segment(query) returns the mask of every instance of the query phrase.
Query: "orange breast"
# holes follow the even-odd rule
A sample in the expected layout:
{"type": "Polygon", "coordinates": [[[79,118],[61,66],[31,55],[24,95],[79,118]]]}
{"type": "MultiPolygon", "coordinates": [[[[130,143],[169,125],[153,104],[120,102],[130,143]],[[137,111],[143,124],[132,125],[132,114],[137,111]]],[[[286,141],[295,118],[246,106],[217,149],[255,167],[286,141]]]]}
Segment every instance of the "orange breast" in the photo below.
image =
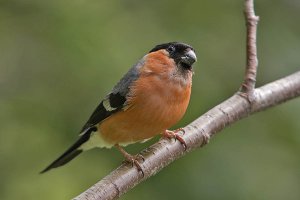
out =
{"type": "Polygon", "coordinates": [[[101,137],[108,142],[114,144],[128,144],[144,140],[152,137],[160,133],[169,128],[176,123],[183,117],[189,102],[191,90],[191,73],[184,79],[181,77],[172,76],[176,67],[169,59],[164,61],[162,56],[159,63],[157,57],[156,57],[151,60],[151,56],[149,56],[148,65],[142,68],[140,73],[140,77],[131,88],[131,92],[128,101],[128,109],[119,112],[104,120],[99,126],[101,137]]]}

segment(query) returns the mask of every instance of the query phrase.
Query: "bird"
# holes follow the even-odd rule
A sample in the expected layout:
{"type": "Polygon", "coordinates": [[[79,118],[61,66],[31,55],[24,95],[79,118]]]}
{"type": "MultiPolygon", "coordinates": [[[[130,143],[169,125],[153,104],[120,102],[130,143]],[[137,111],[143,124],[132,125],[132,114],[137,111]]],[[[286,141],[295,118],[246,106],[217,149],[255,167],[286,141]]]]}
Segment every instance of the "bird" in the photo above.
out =
{"type": "Polygon", "coordinates": [[[174,125],[182,118],[185,113],[189,103],[191,92],[193,71],[193,65],[197,60],[196,54],[194,48],[187,44],[180,42],[170,42],[157,45],[153,48],[134,65],[128,71],[98,105],[82,128],[77,141],[60,156],[44,169],[40,173],[46,172],[50,170],[64,165],[84,151],[97,147],[102,148],[107,148],[116,147],[123,155],[127,161],[137,166],[138,170],[142,170],[137,157],[126,152],[123,147],[127,145],[148,140],[155,136],[160,134],[164,137],[177,139],[186,147],[185,141],[178,133],[178,129],[174,131],[167,130],[174,125]]]}

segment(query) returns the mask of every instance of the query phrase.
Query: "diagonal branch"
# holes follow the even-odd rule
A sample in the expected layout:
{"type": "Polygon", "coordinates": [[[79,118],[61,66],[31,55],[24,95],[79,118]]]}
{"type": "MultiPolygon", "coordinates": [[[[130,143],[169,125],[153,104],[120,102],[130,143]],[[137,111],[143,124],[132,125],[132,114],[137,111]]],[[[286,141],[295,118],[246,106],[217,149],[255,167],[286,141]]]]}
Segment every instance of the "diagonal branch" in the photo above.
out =
{"type": "Polygon", "coordinates": [[[256,101],[251,104],[249,101],[237,94],[215,107],[206,113],[184,128],[185,132],[182,136],[187,145],[187,150],[186,152],[179,142],[173,142],[163,139],[141,152],[145,159],[141,164],[141,166],[144,172],[144,177],[139,173],[137,169],[129,164],[124,164],[119,167],[93,186],[74,199],[79,200],[105,200],[116,199],[134,187],[141,182],[152,176],[161,170],[175,160],[185,155],[186,153],[191,151],[206,144],[209,138],[231,124],[251,114],[261,111],[279,104],[286,101],[300,96],[300,71],[279,80],[273,82],[254,90],[255,97],[256,101]]]}

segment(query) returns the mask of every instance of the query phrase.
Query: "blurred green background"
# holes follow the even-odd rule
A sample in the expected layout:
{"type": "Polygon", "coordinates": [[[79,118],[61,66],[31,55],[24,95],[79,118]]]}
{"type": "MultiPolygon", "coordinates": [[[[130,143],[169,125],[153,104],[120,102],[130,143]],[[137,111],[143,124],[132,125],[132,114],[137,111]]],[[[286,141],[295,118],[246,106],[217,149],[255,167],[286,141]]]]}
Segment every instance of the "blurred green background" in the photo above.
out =
{"type": "MultiPolygon", "coordinates": [[[[243,1],[234,0],[212,1],[207,0],[175,1],[147,1],[129,0],[125,1],[91,0],[54,0],[50,1],[28,0],[1,0],[0,5],[0,176],[0,199],[70,199],[85,190],[120,164],[122,157],[115,149],[95,149],[83,154],[66,166],[42,175],[37,174],[41,170],[66,149],[77,137],[78,132],[95,107],[127,70],[147,52],[157,44],[172,41],[182,41],[190,44],[197,50],[198,60],[195,66],[193,92],[189,108],[183,120],[174,128],[186,125],[200,115],[236,92],[243,78],[245,62],[245,24],[242,11],[243,1]]],[[[212,139],[209,145],[182,158],[122,197],[132,200],[139,199],[247,199],[300,199],[300,100],[296,99],[236,123],[212,139]]],[[[296,0],[256,0],[256,12],[261,18],[258,31],[259,71],[258,78],[258,86],[292,73],[300,69],[300,2],[296,0]]],[[[155,139],[143,144],[130,145],[127,150],[132,153],[137,152],[153,143],[155,139]]]]}

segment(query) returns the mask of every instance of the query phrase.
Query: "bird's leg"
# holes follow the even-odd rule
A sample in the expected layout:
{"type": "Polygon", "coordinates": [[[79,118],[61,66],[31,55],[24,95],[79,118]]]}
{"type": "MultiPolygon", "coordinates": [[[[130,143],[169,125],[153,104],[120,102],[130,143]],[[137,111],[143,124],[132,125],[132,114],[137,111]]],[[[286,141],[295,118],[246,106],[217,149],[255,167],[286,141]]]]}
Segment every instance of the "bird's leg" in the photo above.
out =
{"type": "Polygon", "coordinates": [[[186,151],[187,147],[185,140],[177,133],[180,131],[181,131],[185,132],[183,128],[180,128],[173,131],[167,130],[166,129],[163,133],[163,137],[171,139],[173,138],[177,140],[184,146],[184,147],[186,151]]]}
{"type": "Polygon", "coordinates": [[[142,172],[143,176],[144,174],[144,173],[140,164],[138,161],[138,160],[140,157],[143,161],[144,159],[142,155],[132,155],[126,152],[119,144],[115,144],[115,146],[120,152],[124,157],[126,161],[131,163],[131,164],[136,166],[138,170],[138,171],[142,172]]]}

